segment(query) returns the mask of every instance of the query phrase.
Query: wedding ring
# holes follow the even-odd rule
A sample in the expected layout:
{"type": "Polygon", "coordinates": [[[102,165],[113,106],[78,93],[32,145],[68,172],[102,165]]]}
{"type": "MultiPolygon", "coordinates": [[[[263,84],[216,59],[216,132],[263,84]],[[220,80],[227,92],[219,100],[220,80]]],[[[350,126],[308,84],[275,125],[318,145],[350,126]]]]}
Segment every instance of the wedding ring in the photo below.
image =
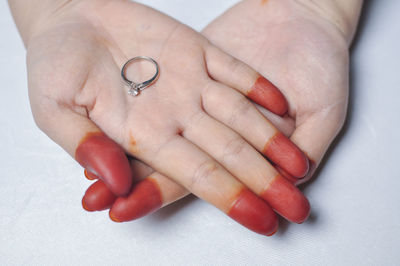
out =
{"type": "Polygon", "coordinates": [[[123,66],[121,72],[121,76],[124,81],[129,87],[128,94],[133,96],[137,96],[140,92],[152,84],[157,78],[159,74],[159,66],[157,62],[153,59],[149,57],[145,56],[138,56],[128,60],[123,66]],[[126,70],[127,66],[135,61],[139,61],[140,60],[145,60],[152,63],[155,67],[155,71],[156,71],[153,77],[143,82],[139,83],[134,82],[130,80],[126,77],[126,70]]]}

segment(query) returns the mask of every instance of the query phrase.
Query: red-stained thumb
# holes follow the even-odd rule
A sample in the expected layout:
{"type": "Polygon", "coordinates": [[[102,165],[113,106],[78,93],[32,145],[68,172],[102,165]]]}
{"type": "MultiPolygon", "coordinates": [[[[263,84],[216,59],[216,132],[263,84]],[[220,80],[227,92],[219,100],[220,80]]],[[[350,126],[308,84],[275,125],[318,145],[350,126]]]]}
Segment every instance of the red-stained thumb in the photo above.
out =
{"type": "Polygon", "coordinates": [[[132,173],[129,162],[122,148],[116,143],[101,132],[92,132],[94,133],[89,133],[82,139],[75,152],[75,159],[85,168],[101,179],[110,189],[114,193],[119,196],[124,196],[128,194],[132,185],[132,173]]]}

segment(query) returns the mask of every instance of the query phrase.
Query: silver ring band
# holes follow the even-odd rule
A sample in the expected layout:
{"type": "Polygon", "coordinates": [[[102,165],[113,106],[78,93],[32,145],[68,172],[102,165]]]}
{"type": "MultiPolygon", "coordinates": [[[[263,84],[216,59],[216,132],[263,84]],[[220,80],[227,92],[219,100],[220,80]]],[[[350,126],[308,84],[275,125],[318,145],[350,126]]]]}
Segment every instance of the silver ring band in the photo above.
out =
{"type": "Polygon", "coordinates": [[[149,57],[145,56],[138,56],[128,60],[123,66],[121,72],[121,77],[130,88],[128,91],[128,94],[133,96],[137,96],[140,92],[152,84],[157,78],[159,74],[159,66],[157,62],[153,59],[149,57]],[[154,76],[148,80],[141,83],[136,83],[128,79],[125,74],[127,66],[134,61],[138,61],[139,60],[145,60],[150,62],[153,63],[156,69],[156,72],[154,76]]]}

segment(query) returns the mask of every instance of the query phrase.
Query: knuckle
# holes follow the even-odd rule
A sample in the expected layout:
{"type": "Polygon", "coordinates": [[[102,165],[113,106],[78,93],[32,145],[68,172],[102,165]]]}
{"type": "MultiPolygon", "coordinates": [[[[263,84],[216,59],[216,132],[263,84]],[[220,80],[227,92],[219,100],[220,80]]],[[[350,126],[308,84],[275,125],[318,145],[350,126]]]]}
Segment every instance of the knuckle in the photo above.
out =
{"type": "Polygon", "coordinates": [[[246,147],[247,146],[245,140],[238,136],[237,136],[228,141],[224,148],[222,156],[222,160],[225,162],[231,158],[237,158],[243,151],[246,147]]]}
{"type": "Polygon", "coordinates": [[[219,167],[217,163],[211,160],[206,160],[198,166],[194,172],[192,177],[192,181],[190,185],[192,188],[199,184],[209,183],[209,181],[207,181],[219,171],[219,167]]]}

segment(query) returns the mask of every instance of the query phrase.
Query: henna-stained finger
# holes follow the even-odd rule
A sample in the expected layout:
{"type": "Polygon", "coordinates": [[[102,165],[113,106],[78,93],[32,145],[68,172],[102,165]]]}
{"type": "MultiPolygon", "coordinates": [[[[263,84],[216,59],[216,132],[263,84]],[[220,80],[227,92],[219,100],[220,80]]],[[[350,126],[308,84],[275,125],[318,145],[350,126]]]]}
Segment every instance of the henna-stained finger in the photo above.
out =
{"type": "Polygon", "coordinates": [[[219,82],[231,87],[261,106],[278,115],[282,116],[288,112],[288,104],[285,97],[279,89],[272,83],[248,65],[234,58],[215,47],[210,47],[207,51],[206,55],[209,59],[207,62],[207,66],[210,76],[219,82]]]}
{"type": "Polygon", "coordinates": [[[302,178],[308,171],[308,161],[304,153],[259,112],[256,107],[249,102],[244,96],[234,90],[220,84],[216,84],[209,88],[203,96],[203,105],[205,110],[209,115],[218,120],[242,136],[245,140],[270,159],[274,163],[278,165],[296,178],[302,178]],[[225,108],[220,108],[222,102],[225,108]]]}
{"type": "Polygon", "coordinates": [[[93,131],[87,133],[81,140],[78,145],[75,152],[75,159],[86,169],[103,180],[108,187],[117,195],[126,195],[130,190],[132,183],[132,174],[129,162],[122,148],[115,142],[109,138],[103,133],[100,131],[93,131]]]}

